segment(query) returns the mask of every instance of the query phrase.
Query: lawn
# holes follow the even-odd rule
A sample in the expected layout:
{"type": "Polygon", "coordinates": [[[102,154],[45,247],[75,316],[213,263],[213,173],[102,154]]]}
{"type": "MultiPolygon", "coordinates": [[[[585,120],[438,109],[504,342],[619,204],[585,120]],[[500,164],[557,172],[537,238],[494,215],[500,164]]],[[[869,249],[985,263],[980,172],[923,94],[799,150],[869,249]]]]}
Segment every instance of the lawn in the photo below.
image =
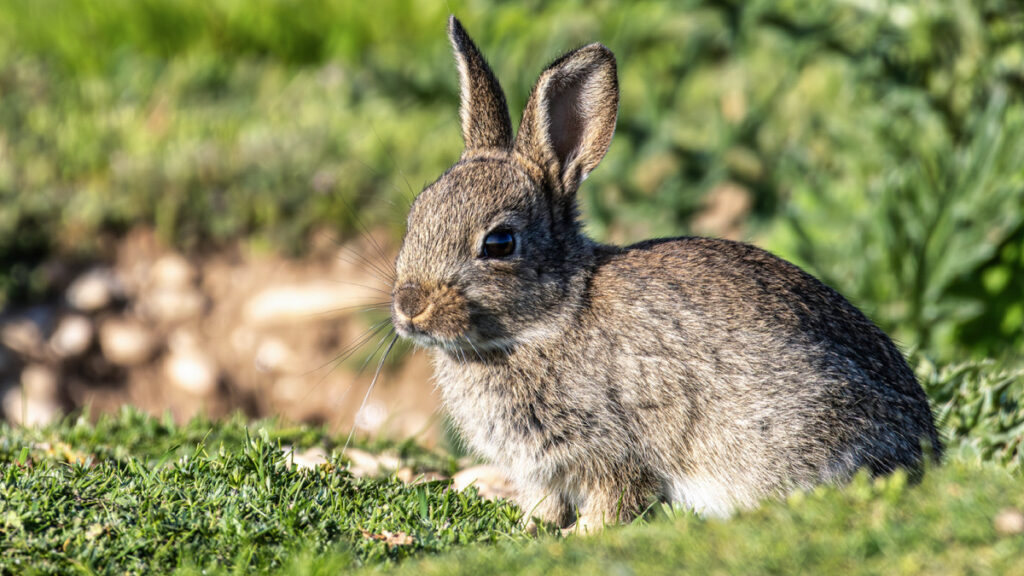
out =
{"type": "Polygon", "coordinates": [[[597,535],[547,533],[533,539],[519,528],[520,511],[508,502],[481,499],[472,488],[460,493],[445,480],[426,480],[426,473],[450,474],[458,464],[451,456],[428,451],[411,444],[362,443],[365,448],[394,450],[419,478],[407,484],[395,477],[355,478],[340,453],[346,437],[333,437],[318,428],[270,421],[247,423],[242,417],[214,423],[200,418],[182,426],[126,409],[115,417],[69,419],[48,428],[16,428],[0,424],[0,573],[247,573],[255,571],[294,574],[366,570],[415,574],[544,573],[666,574],[684,572],[905,574],[1024,573],[1024,485],[1020,473],[1020,437],[998,433],[994,427],[1012,406],[971,404],[1009,376],[1018,391],[1024,383],[1023,374],[986,366],[937,371],[936,386],[977,392],[950,396],[942,412],[951,453],[945,464],[929,469],[920,484],[911,484],[903,473],[882,480],[859,476],[849,486],[803,492],[724,521],[703,519],[658,503],[631,526],[609,528],[597,535]],[[333,454],[327,463],[312,467],[294,466],[292,454],[315,445],[333,454]],[[964,414],[974,417],[974,427],[964,427],[964,414]]]}

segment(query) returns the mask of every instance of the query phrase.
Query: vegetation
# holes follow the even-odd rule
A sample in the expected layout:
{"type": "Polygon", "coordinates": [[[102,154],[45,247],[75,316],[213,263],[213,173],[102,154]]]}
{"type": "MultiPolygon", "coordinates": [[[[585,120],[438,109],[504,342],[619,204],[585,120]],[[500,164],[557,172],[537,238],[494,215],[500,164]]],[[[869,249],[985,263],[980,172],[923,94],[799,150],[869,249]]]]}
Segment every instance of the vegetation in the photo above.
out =
{"type": "Polygon", "coordinates": [[[473,490],[462,492],[447,490],[444,482],[424,482],[410,486],[393,477],[385,480],[356,480],[338,459],[310,470],[292,466],[291,452],[281,451],[280,439],[309,440],[309,429],[282,430],[267,423],[246,428],[241,420],[217,424],[197,420],[181,428],[126,409],[117,420],[104,418],[94,427],[83,418],[48,430],[12,429],[3,424],[0,457],[3,470],[0,485],[0,572],[166,573],[182,566],[234,566],[243,570],[280,568],[300,546],[312,553],[336,552],[352,563],[391,562],[417,552],[446,550],[452,546],[497,541],[514,532],[519,512],[511,504],[480,499],[473,490]]]}
{"type": "MultiPolygon", "coordinates": [[[[179,571],[183,573],[333,573],[362,566],[376,569],[416,557],[399,572],[437,574],[472,574],[497,570],[521,573],[677,573],[681,568],[698,574],[713,570],[764,572],[807,570],[819,573],[1015,573],[1024,550],[1024,537],[997,523],[996,516],[1024,510],[1024,495],[1019,476],[998,465],[1007,453],[977,447],[1005,444],[991,426],[1000,416],[981,410],[978,425],[959,438],[953,431],[951,462],[928,471],[921,485],[909,485],[904,474],[874,481],[863,475],[843,489],[823,488],[741,514],[727,522],[703,520],[684,511],[658,505],[633,526],[586,538],[548,534],[532,539],[519,528],[519,510],[506,502],[482,500],[473,489],[461,493],[449,489],[446,480],[405,484],[395,478],[355,479],[336,453],[328,463],[305,469],[292,465],[292,451],[315,444],[337,448],[337,438],[326,437],[321,430],[263,422],[247,425],[241,418],[218,423],[201,420],[178,426],[125,409],[118,417],[103,417],[94,425],[85,417],[42,429],[0,427],[0,573],[138,573],[179,571]]],[[[940,370],[943,386],[956,388],[972,378],[982,379],[981,390],[1000,381],[984,366],[940,370]]],[[[404,461],[422,472],[444,466],[445,458],[414,449],[402,452],[404,461]]],[[[969,406],[953,399],[951,414],[968,411],[969,406]]]]}
{"type": "Polygon", "coordinates": [[[103,241],[137,224],[155,225],[167,240],[192,249],[244,239],[255,245],[296,254],[313,231],[328,229],[340,236],[360,233],[354,219],[400,234],[407,200],[455,159],[461,147],[457,125],[456,77],[444,33],[446,11],[458,12],[494,63],[516,118],[541,64],[570,48],[599,38],[617,53],[623,91],[618,134],[607,159],[583,189],[583,200],[596,237],[620,241],[693,232],[738,234],[796,260],[849,296],[903,343],[943,357],[1019,354],[1024,350],[1024,170],[1020,162],[1024,137],[1024,7],[1011,0],[835,2],[698,0],[682,2],[516,3],[460,2],[425,5],[399,0],[364,3],[312,0],[298,9],[289,1],[0,0],[0,293],[15,299],[35,298],[49,290],[43,258],[54,253],[91,258],[102,255],[103,241]],[[740,192],[737,230],[701,224],[723,187],[740,192]]]}
{"type": "MultiPolygon", "coordinates": [[[[338,455],[314,470],[293,467],[283,445],[339,447],[323,430],[272,423],[194,421],[182,427],[130,411],[90,424],[85,417],[38,430],[0,425],[0,573],[246,572],[321,573],[385,567],[412,573],[632,573],[710,572],[1022,573],[1023,540],[993,523],[1000,511],[1024,509],[1024,121],[1024,5],[1014,0],[729,0],[549,2],[281,0],[0,0],[0,307],[37,300],[56,290],[47,262],[108,257],[110,242],[135,226],[153,226],[167,242],[193,252],[244,242],[258,249],[300,254],[319,230],[343,238],[373,227],[401,235],[407,202],[459,156],[456,75],[443,29],[449,10],[461,17],[501,77],[516,121],[540,66],[567,49],[599,39],[617,53],[622,94],[617,136],[607,157],[580,192],[594,237],[624,243],[652,235],[727,234],[750,240],[795,261],[849,297],[910,351],[949,443],[949,461],[908,490],[905,478],[859,479],[846,489],[822,489],[718,523],[659,506],[637,524],[592,538],[524,537],[514,506],[447,490],[445,483],[353,478],[338,455]]],[[[453,458],[405,444],[396,448],[417,471],[454,471],[453,458]]]]}

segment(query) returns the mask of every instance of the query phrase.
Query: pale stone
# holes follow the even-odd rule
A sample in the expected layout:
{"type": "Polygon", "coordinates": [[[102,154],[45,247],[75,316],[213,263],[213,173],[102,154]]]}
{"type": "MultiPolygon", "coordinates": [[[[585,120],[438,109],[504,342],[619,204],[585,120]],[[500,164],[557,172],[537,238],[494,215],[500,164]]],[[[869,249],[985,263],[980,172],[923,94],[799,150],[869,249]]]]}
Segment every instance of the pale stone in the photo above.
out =
{"type": "Polygon", "coordinates": [[[447,475],[434,471],[429,471],[416,474],[411,467],[406,466],[402,468],[395,473],[396,477],[403,482],[417,484],[449,479],[447,475]]]}
{"type": "Polygon", "coordinates": [[[372,454],[363,450],[354,448],[349,448],[344,453],[346,457],[350,462],[349,470],[355,477],[368,477],[381,475],[383,473],[388,473],[399,469],[401,465],[400,459],[395,454],[372,454]]]}
{"type": "Polygon", "coordinates": [[[260,343],[255,356],[255,366],[260,372],[278,373],[293,372],[295,367],[295,353],[284,341],[278,338],[271,337],[265,339],[260,343]]]}
{"type": "Polygon", "coordinates": [[[99,336],[101,349],[105,358],[113,364],[121,366],[135,366],[143,364],[151,359],[156,347],[156,342],[152,333],[142,324],[133,320],[121,318],[109,319],[101,326],[99,336]]]}
{"type": "Polygon", "coordinates": [[[246,356],[252,355],[257,346],[258,338],[257,334],[246,326],[243,325],[233,329],[229,337],[229,341],[234,352],[239,355],[246,356]]]}
{"type": "Polygon", "coordinates": [[[514,490],[506,476],[496,467],[489,465],[476,465],[456,473],[452,478],[452,487],[460,491],[472,486],[476,487],[481,496],[487,498],[511,498],[514,494],[514,490]]]}
{"type": "Polygon", "coordinates": [[[406,466],[395,472],[395,476],[404,483],[410,483],[414,478],[414,473],[412,467],[406,466]]]}
{"type": "Polygon", "coordinates": [[[244,314],[247,322],[260,325],[291,324],[299,322],[315,322],[342,315],[357,306],[381,299],[381,295],[367,289],[352,287],[343,283],[317,282],[316,283],[280,286],[269,288],[257,294],[246,303],[244,314]]]}
{"type": "Polygon", "coordinates": [[[18,318],[5,323],[0,331],[0,341],[13,351],[21,355],[30,356],[40,355],[43,344],[43,333],[40,324],[28,318],[18,318]]]}
{"type": "Polygon", "coordinates": [[[146,293],[141,300],[141,307],[144,314],[153,319],[164,323],[174,323],[200,316],[206,306],[206,300],[202,293],[193,289],[182,290],[177,288],[171,289],[158,288],[146,293]]]}
{"type": "Polygon", "coordinates": [[[164,373],[171,383],[180,389],[198,396],[207,396],[216,390],[218,378],[218,367],[212,358],[197,349],[179,349],[173,351],[164,361],[164,373]]]}
{"type": "Polygon", "coordinates": [[[21,387],[27,397],[40,402],[54,402],[59,394],[59,378],[57,372],[51,367],[41,364],[30,364],[21,371],[21,387]]]}
{"type": "Polygon", "coordinates": [[[292,375],[286,375],[275,380],[271,392],[274,403],[283,403],[288,404],[297,403],[309,397],[310,390],[310,386],[304,378],[292,375]]]}
{"type": "Polygon", "coordinates": [[[166,289],[184,289],[193,286],[198,275],[197,270],[183,255],[173,253],[161,257],[151,267],[149,277],[153,285],[166,289]]]}
{"type": "Polygon", "coordinates": [[[358,428],[367,432],[373,433],[378,432],[387,419],[388,413],[387,409],[383,402],[375,401],[370,401],[358,411],[355,417],[355,426],[358,428]]]}
{"type": "Polygon", "coordinates": [[[29,397],[21,388],[16,386],[7,389],[3,396],[2,402],[4,416],[10,422],[25,426],[41,426],[49,424],[58,419],[61,415],[60,407],[56,402],[48,400],[40,400],[29,397]]]}
{"type": "Polygon", "coordinates": [[[350,448],[345,451],[345,456],[349,461],[349,472],[358,477],[364,477],[377,475],[380,470],[380,466],[375,456],[368,452],[354,448],[350,448]]]}
{"type": "Polygon", "coordinates": [[[328,463],[328,454],[322,447],[312,447],[300,453],[294,453],[294,449],[290,447],[283,447],[286,453],[291,451],[290,462],[299,468],[314,468],[324,464],[328,463]]]}
{"type": "Polygon", "coordinates": [[[82,312],[94,312],[105,308],[111,304],[115,298],[121,295],[123,291],[118,279],[112,270],[105,268],[95,268],[78,277],[69,287],[66,293],[67,300],[71,306],[82,312]]]}
{"type": "Polygon", "coordinates": [[[1024,513],[1014,508],[1004,508],[998,512],[994,520],[994,526],[996,530],[1000,535],[1007,536],[1016,535],[1024,533],[1024,513]]]}
{"type": "Polygon", "coordinates": [[[50,339],[50,346],[59,358],[67,358],[81,355],[88,349],[92,342],[94,335],[94,329],[91,321],[84,316],[76,314],[64,317],[50,339]]]}

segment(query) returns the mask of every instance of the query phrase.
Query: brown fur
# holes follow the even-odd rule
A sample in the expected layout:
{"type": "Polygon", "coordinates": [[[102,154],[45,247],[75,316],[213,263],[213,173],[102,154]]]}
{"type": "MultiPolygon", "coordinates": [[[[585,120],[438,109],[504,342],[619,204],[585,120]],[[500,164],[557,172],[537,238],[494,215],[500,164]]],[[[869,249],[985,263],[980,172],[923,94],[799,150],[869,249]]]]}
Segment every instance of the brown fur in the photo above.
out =
{"type": "Polygon", "coordinates": [[[463,85],[462,120],[466,150],[459,162],[420,194],[409,213],[407,233],[396,264],[398,280],[392,311],[398,333],[434,350],[437,376],[446,406],[472,448],[507,471],[520,491],[520,503],[528,514],[564,527],[574,521],[588,527],[635,517],[652,498],[680,502],[702,513],[720,515],[796,489],[845,480],[862,467],[880,475],[901,467],[919,469],[925,443],[938,455],[941,448],[925,393],[892,341],[839,294],[791,264],[751,245],[705,238],[657,239],[622,248],[597,244],[581,233],[575,196],[580,183],[605,155],[614,130],[618,97],[615,60],[608,48],[593,43],[558,59],[542,73],[529,98],[518,135],[513,140],[502,89],[460,24],[452,17],[449,30],[463,85]],[[484,258],[480,247],[489,231],[512,231],[517,242],[511,257],[484,258]]]}

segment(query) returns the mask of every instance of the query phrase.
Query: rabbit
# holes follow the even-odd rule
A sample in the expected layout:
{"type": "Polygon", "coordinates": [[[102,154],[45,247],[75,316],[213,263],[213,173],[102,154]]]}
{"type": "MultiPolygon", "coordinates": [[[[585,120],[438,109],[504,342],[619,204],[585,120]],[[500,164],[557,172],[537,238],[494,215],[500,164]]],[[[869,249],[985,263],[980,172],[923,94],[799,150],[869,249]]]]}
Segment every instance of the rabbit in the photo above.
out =
{"type": "Polygon", "coordinates": [[[938,459],[942,448],[926,395],[895,344],[843,296],[794,265],[750,244],[700,237],[654,239],[623,247],[600,244],[584,235],[575,193],[605,155],[615,128],[618,105],[617,65],[611,50],[596,42],[562,55],[541,73],[529,96],[518,132],[514,134],[500,83],[456,17],[447,25],[460,79],[460,120],[465,149],[457,163],[415,197],[396,262],[390,314],[398,335],[430,350],[443,403],[470,448],[505,471],[517,492],[516,500],[534,530],[538,522],[568,529],[594,530],[636,518],[654,501],[679,504],[702,516],[719,517],[823,483],[842,483],[863,467],[878,476],[899,469],[920,470],[930,454],[938,459]]]}

